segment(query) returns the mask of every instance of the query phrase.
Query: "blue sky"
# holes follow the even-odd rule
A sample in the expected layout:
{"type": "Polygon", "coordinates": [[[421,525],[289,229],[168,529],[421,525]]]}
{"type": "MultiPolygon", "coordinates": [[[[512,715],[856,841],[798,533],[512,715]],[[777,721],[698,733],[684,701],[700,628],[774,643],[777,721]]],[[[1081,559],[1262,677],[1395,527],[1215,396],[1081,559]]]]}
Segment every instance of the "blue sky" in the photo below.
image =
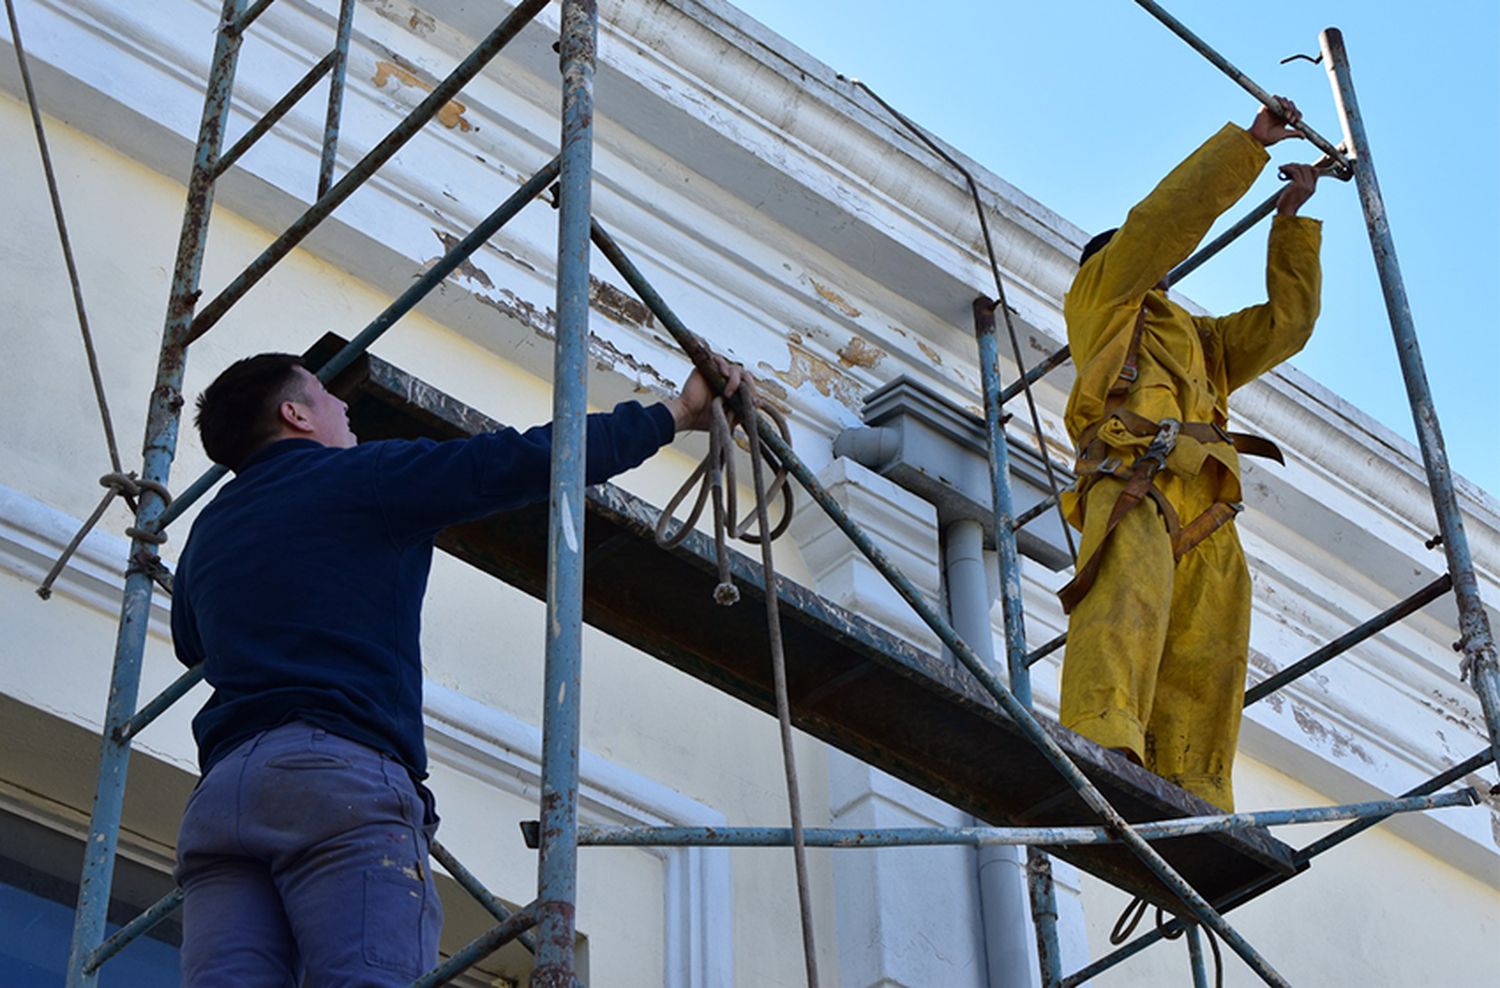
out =
{"type": "MultiPolygon", "coordinates": [[[[1090,231],[1111,227],[1164,173],[1228,119],[1247,125],[1257,108],[1248,95],[1131,0],[1050,0],[1021,3],[930,0],[916,6],[887,0],[732,0],[735,4],[837,71],[864,81],[901,111],[1060,214],[1090,231]]],[[[1500,496],[1500,134],[1500,4],[1490,0],[1433,0],[1421,6],[1390,0],[1318,0],[1276,5],[1199,0],[1168,0],[1164,6],[1260,84],[1297,102],[1314,128],[1337,143],[1341,134],[1325,69],[1302,61],[1279,64],[1286,55],[1318,52],[1318,32],[1329,25],[1341,28],[1453,469],[1500,496]]],[[[1324,219],[1324,303],[1314,340],[1292,363],[1410,440],[1414,432],[1359,204],[1352,184],[1325,182],[1303,213],[1324,219]]],[[[1216,312],[1263,300],[1264,227],[1182,282],[1182,291],[1216,312]]],[[[1286,141],[1272,149],[1274,161],[1310,161],[1318,156],[1304,141],[1286,141]]],[[[1275,188],[1274,168],[1268,168],[1231,220],[1275,188]]]]}

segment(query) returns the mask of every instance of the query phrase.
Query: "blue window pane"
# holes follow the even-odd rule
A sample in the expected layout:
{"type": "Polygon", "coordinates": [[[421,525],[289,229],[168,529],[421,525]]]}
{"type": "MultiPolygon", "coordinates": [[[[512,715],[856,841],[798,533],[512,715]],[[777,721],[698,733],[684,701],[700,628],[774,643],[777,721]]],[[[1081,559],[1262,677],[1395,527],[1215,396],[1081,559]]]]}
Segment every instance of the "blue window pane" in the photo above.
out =
{"type": "MultiPolygon", "coordinates": [[[[63,984],[74,915],[72,906],[58,903],[13,886],[0,884],[0,984],[10,988],[55,988],[63,984]]],[[[102,967],[100,983],[105,988],[177,988],[180,984],[178,949],[170,945],[145,936],[136,940],[102,967]]],[[[118,928],[111,924],[110,933],[118,928]]]]}

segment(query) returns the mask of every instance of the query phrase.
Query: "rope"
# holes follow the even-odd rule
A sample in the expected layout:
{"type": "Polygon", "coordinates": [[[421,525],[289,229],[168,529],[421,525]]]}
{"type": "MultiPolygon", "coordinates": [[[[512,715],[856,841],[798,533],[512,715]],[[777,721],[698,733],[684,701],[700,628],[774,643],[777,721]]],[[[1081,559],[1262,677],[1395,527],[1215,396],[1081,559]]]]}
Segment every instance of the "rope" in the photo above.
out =
{"type": "MultiPolygon", "coordinates": [[[[737,484],[735,479],[733,426],[721,396],[712,400],[708,453],[664,508],[655,528],[656,543],[663,548],[672,548],[681,544],[696,525],[708,503],[713,506],[716,561],[719,580],[714,593],[715,601],[725,607],[736,603],[740,596],[730,573],[727,537],[760,544],[762,538],[752,530],[758,519],[754,510],[741,521],[733,522],[737,512],[737,484]],[[697,495],[685,521],[669,535],[674,513],[696,488],[697,495]]],[[[779,464],[765,498],[768,502],[782,496],[784,504],[782,516],[770,535],[772,541],[785,533],[793,517],[793,497],[786,469],[779,464]]],[[[761,409],[776,425],[784,440],[790,445],[790,432],[784,416],[772,406],[761,409]]],[[[762,445],[752,437],[749,442],[753,449],[762,445]]]]}
{"type": "MultiPolygon", "coordinates": [[[[80,330],[113,471],[120,474],[122,467],[99,365],[84,304],[79,276],[72,250],[57,183],[39,107],[12,0],[5,0],[7,15],[16,56],[36,136],[65,264],[67,269],[80,330]]],[[[133,512],[135,504],[132,496],[128,500],[133,512]]]]}
{"type": "Polygon", "coordinates": [[[1048,453],[1037,406],[1006,297],[1004,285],[977,183],[972,174],[920,127],[888,103],[862,81],[840,75],[840,78],[861,89],[933,153],[962,175],[967,185],[976,212],[996,290],[996,305],[1002,315],[1027,403],[1029,415],[1047,480],[1050,494],[1054,502],[1071,559],[1077,564],[1077,550],[1072,531],[1060,502],[1060,491],[1051,457],[1048,453]]]}
{"type": "MultiPolygon", "coordinates": [[[[106,488],[105,494],[60,555],[35,592],[44,600],[50,599],[53,585],[86,536],[96,525],[114,498],[119,495],[131,503],[144,491],[156,493],[167,506],[173,499],[166,487],[154,481],[139,478],[133,473],[114,471],[99,477],[99,483],[106,488]]],[[[146,572],[167,592],[171,594],[171,574],[154,554],[138,552],[132,559],[126,572],[146,572]]],[[[166,534],[145,530],[132,526],[125,529],[125,534],[134,539],[154,545],[164,544],[167,540],[166,534]]]]}
{"type": "MultiPolygon", "coordinates": [[[[776,705],[793,840],[793,853],[807,983],[808,988],[818,988],[819,982],[798,773],[795,758],[778,599],[779,593],[771,543],[788,529],[794,504],[784,465],[772,459],[775,472],[769,486],[765,480],[767,454],[755,429],[757,401],[753,378],[746,376],[741,383],[739,402],[747,414],[732,422],[719,396],[711,404],[710,451],[669,502],[656,527],[656,541],[666,549],[681,543],[698,520],[707,502],[713,503],[715,538],[719,583],[714,592],[715,602],[726,606],[737,602],[739,594],[731,579],[726,541],[729,536],[760,545],[765,585],[766,616],[776,705]],[[754,511],[739,523],[733,522],[736,512],[733,458],[733,428],[744,428],[749,446],[755,502],[754,511]],[[698,493],[687,519],[672,536],[667,534],[673,512],[696,487],[698,493]],[[770,523],[769,504],[779,496],[785,500],[782,516],[774,529],[770,523]]],[[[761,408],[772,420],[789,446],[789,430],[784,417],[772,407],[761,408]]]]}
{"type": "MultiPolygon", "coordinates": [[[[1143,898],[1137,897],[1132,899],[1115,923],[1108,938],[1112,946],[1119,946],[1131,937],[1145,915],[1148,904],[1143,898]]],[[[1210,928],[1199,925],[1200,931],[1205,934],[1214,958],[1216,988],[1223,988],[1223,959],[1216,937],[1210,928]]],[[[1168,929],[1168,922],[1162,908],[1158,906],[1156,910],[1155,923],[1157,931],[1163,939],[1174,940],[1181,938],[1186,930],[1186,925],[1180,926],[1174,931],[1168,929]]]]}

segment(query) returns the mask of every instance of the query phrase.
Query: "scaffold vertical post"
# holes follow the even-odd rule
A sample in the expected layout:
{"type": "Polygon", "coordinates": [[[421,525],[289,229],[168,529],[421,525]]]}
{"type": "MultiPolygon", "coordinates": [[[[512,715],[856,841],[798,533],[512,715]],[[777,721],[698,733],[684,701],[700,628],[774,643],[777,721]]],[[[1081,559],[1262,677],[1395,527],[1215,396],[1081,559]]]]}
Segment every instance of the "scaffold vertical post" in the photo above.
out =
{"type": "MultiPolygon", "coordinates": [[[[1024,622],[1020,570],[1001,396],[996,333],[996,307],[1005,304],[1003,298],[993,301],[979,297],[973,304],[978,355],[982,380],[994,512],[995,540],[999,570],[1009,684],[1016,699],[1028,708],[1033,705],[1024,622]]],[[[1062,978],[1055,889],[1049,861],[1044,851],[1031,847],[1026,848],[1028,897],[1037,938],[1039,968],[1043,988],[1055,988],[1062,978]]]]}
{"type": "Polygon", "coordinates": [[[1208,977],[1205,957],[1202,946],[1202,938],[1200,932],[1200,927],[1196,924],[1188,924],[1185,933],[1189,950],[1189,956],[1194,988],[1209,988],[1210,984],[1208,977]]]}
{"type": "Polygon", "coordinates": [[[1437,414],[1419,347],[1414,324],[1353,83],[1348,58],[1340,30],[1330,27],[1321,33],[1320,42],[1347,144],[1351,153],[1356,182],[1428,481],[1458,610],[1463,669],[1479,697],[1487,724],[1491,749],[1500,757],[1500,670],[1497,666],[1496,647],[1478,589],[1478,584],[1437,414]]]}
{"type": "Polygon", "coordinates": [[[154,585],[150,570],[157,560],[159,539],[153,532],[167,502],[164,493],[177,443],[186,352],[185,340],[196,300],[213,199],[215,165],[222,147],[241,35],[223,28],[238,18],[245,0],[224,0],[195,154],[154,387],[151,395],[143,444],[143,489],[134,524],[101,744],[100,765],[65,981],[68,988],[87,988],[97,983],[98,972],[84,970],[90,953],[103,942],[128,769],[130,738],[119,730],[135,715],[154,585]]]}
{"type": "Polygon", "coordinates": [[[561,21],[562,121],[557,284],[557,336],[554,370],[554,422],[548,542],[546,656],[539,852],[537,954],[531,981],[533,988],[573,988],[577,851],[577,794],[579,757],[582,626],[584,493],[585,470],[593,99],[592,92],[597,25],[596,0],[563,0],[561,21]]]}

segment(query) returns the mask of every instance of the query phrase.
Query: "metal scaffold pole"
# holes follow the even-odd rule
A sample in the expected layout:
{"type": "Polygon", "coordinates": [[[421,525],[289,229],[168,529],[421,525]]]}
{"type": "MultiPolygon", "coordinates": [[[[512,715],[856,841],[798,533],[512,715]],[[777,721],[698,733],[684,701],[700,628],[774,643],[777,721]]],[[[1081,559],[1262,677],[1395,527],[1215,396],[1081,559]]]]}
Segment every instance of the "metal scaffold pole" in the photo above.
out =
{"type": "MultiPolygon", "coordinates": [[[[83,988],[96,984],[101,957],[95,956],[104,938],[129,760],[130,738],[120,730],[135,714],[154,585],[152,571],[159,565],[157,521],[171,499],[165,495],[180,424],[187,333],[196,301],[213,199],[215,166],[222,146],[241,37],[238,32],[220,31],[216,41],[191,177],[154,388],[151,395],[143,445],[142,491],[133,527],[127,532],[132,538],[102,739],[99,771],[67,969],[67,988],[83,988]]],[[[224,0],[222,19],[227,24],[239,16],[245,0],[224,0]]]]}
{"type": "Polygon", "coordinates": [[[557,335],[554,369],[552,473],[548,539],[546,652],[536,941],[538,954],[530,982],[536,988],[573,988],[574,973],[575,904],[577,888],[577,808],[581,706],[584,490],[585,473],[594,59],[597,40],[597,10],[594,0],[563,0],[561,33],[562,123],[557,286],[557,335]]]}
{"type": "Polygon", "coordinates": [[[1348,57],[1340,30],[1328,27],[1319,37],[1347,145],[1352,153],[1354,174],[1426,472],[1458,611],[1463,673],[1480,697],[1493,751],[1500,757],[1500,677],[1495,644],[1479,593],[1476,574],[1454,487],[1454,483],[1407,296],[1352,79],[1348,57]]]}
{"type": "MultiPolygon", "coordinates": [[[[975,299],[973,307],[983,390],[995,524],[995,540],[1000,581],[1009,685],[1018,702],[1029,708],[1033,706],[1024,622],[1020,567],[1010,476],[1008,446],[1004,431],[995,312],[1006,304],[997,274],[996,283],[1002,294],[995,300],[975,299]]],[[[1028,897],[1037,942],[1039,969],[1043,988],[1055,988],[1062,976],[1055,886],[1046,852],[1030,846],[1025,853],[1028,897]]]]}

